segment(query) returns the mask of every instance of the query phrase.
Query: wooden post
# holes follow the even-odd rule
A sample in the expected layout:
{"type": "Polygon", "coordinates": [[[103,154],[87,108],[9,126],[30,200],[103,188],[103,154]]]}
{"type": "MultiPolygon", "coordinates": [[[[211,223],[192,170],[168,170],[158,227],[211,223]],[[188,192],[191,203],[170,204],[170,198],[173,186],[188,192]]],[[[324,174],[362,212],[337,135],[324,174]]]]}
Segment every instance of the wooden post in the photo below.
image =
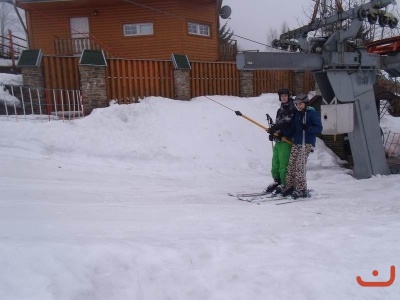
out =
{"type": "Polygon", "coordinates": [[[13,37],[12,32],[9,28],[8,33],[9,33],[10,47],[9,45],[11,59],[12,61],[12,68],[15,69],[15,63],[14,52],[13,37]]]}

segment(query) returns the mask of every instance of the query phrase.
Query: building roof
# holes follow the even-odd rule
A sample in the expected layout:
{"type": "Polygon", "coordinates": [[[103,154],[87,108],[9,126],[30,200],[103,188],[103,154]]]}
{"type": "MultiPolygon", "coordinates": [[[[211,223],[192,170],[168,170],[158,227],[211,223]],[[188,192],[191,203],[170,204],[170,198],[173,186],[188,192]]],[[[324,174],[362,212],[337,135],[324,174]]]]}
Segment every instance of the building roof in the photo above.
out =
{"type": "MultiPolygon", "coordinates": [[[[136,3],[145,4],[149,4],[153,2],[159,2],[159,0],[16,0],[17,6],[25,10],[30,11],[30,5],[34,5],[35,9],[41,8],[45,8],[47,10],[56,10],[73,9],[89,7],[105,7],[119,5],[132,5],[136,3]]],[[[215,0],[185,0],[185,2],[190,3],[207,4],[216,3],[215,0]]],[[[13,0],[0,0],[0,2],[6,2],[13,3],[13,0]]]]}

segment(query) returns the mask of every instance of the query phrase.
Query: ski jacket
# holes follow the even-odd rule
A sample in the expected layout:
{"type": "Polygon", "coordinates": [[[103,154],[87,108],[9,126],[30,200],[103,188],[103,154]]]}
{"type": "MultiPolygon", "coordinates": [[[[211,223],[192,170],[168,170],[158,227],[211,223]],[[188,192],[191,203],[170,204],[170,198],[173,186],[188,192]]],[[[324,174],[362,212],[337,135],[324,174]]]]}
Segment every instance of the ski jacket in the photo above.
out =
{"type": "Polygon", "coordinates": [[[288,132],[289,134],[288,129],[290,128],[293,115],[294,115],[297,110],[293,102],[293,98],[289,98],[289,100],[285,103],[281,103],[281,105],[277,112],[276,117],[275,124],[271,128],[281,136],[289,137],[288,132]]]}
{"type": "Polygon", "coordinates": [[[288,133],[289,137],[293,136],[293,140],[294,144],[303,144],[303,129],[302,125],[303,123],[307,124],[308,128],[305,132],[305,137],[304,144],[310,144],[315,147],[316,140],[316,136],[320,134],[323,128],[320,117],[319,113],[312,107],[307,107],[306,111],[298,111],[294,114],[291,126],[287,133],[288,133]]]}

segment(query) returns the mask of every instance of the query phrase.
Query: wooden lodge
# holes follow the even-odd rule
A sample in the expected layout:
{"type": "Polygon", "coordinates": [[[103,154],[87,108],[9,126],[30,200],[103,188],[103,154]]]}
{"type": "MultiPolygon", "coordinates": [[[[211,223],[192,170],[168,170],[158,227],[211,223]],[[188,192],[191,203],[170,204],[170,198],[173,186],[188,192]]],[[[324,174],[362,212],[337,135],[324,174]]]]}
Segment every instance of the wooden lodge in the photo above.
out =
{"type": "Polygon", "coordinates": [[[232,51],[232,47],[236,48],[236,43],[231,43],[231,48],[219,44],[219,0],[87,0],[51,1],[17,0],[17,6],[25,10],[29,37],[29,47],[35,49],[41,49],[45,55],[69,56],[80,55],[83,49],[103,49],[109,57],[129,59],[147,59],[164,60],[170,58],[171,53],[179,53],[186,54],[192,61],[216,61],[227,58],[227,54],[231,53],[229,59],[234,61],[237,51],[232,51]]]}

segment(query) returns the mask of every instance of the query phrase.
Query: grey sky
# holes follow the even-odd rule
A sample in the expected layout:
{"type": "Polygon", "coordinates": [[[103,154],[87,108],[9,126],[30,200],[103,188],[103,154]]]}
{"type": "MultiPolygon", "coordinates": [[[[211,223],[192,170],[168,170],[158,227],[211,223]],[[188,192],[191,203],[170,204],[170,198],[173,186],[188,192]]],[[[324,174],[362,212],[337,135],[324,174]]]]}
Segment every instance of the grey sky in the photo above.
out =
{"type": "MultiPolygon", "coordinates": [[[[283,22],[285,20],[291,30],[306,24],[308,20],[303,11],[311,12],[314,2],[311,0],[277,0],[273,1],[269,0],[224,0],[223,4],[231,7],[232,10],[231,19],[227,22],[236,35],[242,36],[265,44],[267,41],[267,33],[271,27],[276,29],[279,33],[283,22]]],[[[265,46],[259,45],[236,37],[241,50],[265,50],[265,46]]]]}

